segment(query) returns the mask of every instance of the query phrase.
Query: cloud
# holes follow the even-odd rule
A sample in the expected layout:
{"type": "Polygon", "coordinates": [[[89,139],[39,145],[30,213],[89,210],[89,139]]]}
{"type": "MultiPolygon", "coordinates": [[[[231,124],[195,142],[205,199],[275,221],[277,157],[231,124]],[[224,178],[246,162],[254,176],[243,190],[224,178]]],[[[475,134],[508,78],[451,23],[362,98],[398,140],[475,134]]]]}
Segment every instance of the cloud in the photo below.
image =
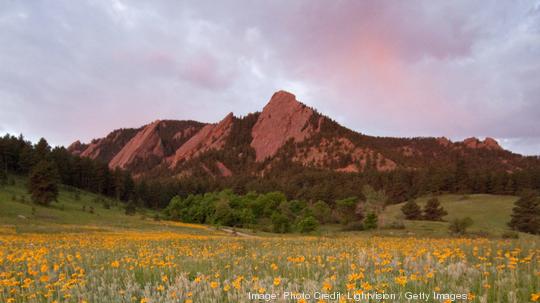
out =
{"type": "Polygon", "coordinates": [[[517,152],[540,154],[538,147],[540,103],[538,99],[540,86],[540,5],[532,2],[470,1],[435,2],[425,1],[396,2],[392,1],[278,1],[264,2],[242,1],[63,1],[3,2],[0,9],[0,129],[22,132],[34,138],[43,136],[58,144],[66,144],[78,138],[87,141],[120,127],[135,127],[159,118],[194,119],[214,122],[231,111],[241,115],[261,108],[276,89],[292,90],[303,101],[354,129],[367,134],[402,136],[449,136],[456,139],[472,136],[495,136],[517,152]]]}

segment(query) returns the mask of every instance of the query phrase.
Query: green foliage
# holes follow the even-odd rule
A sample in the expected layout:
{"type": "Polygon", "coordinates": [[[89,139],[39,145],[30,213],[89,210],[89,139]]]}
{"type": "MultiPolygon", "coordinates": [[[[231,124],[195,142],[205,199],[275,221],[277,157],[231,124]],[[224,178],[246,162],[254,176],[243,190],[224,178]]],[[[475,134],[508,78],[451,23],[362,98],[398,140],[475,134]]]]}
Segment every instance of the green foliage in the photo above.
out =
{"type": "Polygon", "coordinates": [[[314,217],[320,222],[324,224],[325,223],[327,223],[331,221],[332,211],[328,204],[326,202],[319,200],[311,206],[311,212],[314,217]]]}
{"type": "Polygon", "coordinates": [[[58,171],[54,163],[46,160],[41,160],[31,170],[29,181],[29,190],[33,202],[42,205],[49,205],[52,201],[57,200],[59,188],[58,190],[59,180],[58,171]]]}
{"type": "Polygon", "coordinates": [[[405,219],[410,220],[420,220],[423,218],[421,209],[414,199],[409,199],[401,208],[402,213],[405,215],[405,219]]]}
{"type": "Polygon", "coordinates": [[[365,202],[364,211],[367,212],[374,212],[377,214],[381,213],[384,209],[388,200],[388,196],[384,190],[375,190],[372,186],[368,185],[364,185],[362,190],[362,194],[363,194],[365,198],[365,202]]]}
{"type": "Polygon", "coordinates": [[[135,215],[137,208],[135,202],[132,200],[130,200],[125,206],[124,208],[126,216],[127,215],[135,215]]]}
{"type": "Polygon", "coordinates": [[[0,186],[2,186],[8,184],[8,176],[6,170],[1,167],[0,168],[0,186]]]}
{"type": "Polygon", "coordinates": [[[436,198],[432,198],[427,201],[427,202],[424,208],[424,219],[430,221],[442,221],[442,218],[448,214],[441,205],[438,199],[436,198]]]}
{"type": "Polygon", "coordinates": [[[540,199],[535,191],[528,190],[521,195],[520,199],[515,202],[515,205],[512,211],[511,220],[509,223],[509,225],[512,229],[523,232],[534,234],[540,234],[540,199]]]}
{"type": "Polygon", "coordinates": [[[502,233],[501,237],[504,239],[518,239],[520,234],[514,231],[507,231],[503,233],[502,233]]]}
{"type": "Polygon", "coordinates": [[[297,227],[298,231],[302,233],[306,233],[314,231],[319,227],[319,221],[315,218],[312,216],[308,216],[304,218],[303,218],[298,222],[297,227]]]}
{"type": "Polygon", "coordinates": [[[336,201],[336,208],[337,214],[341,223],[345,225],[355,221],[362,221],[363,215],[357,211],[358,199],[357,197],[351,197],[343,199],[336,201]]]}
{"type": "Polygon", "coordinates": [[[368,214],[363,221],[363,226],[365,230],[376,229],[378,226],[378,217],[376,213],[372,212],[370,213],[368,213],[368,214]]]}
{"type": "Polygon", "coordinates": [[[453,220],[452,221],[449,226],[449,230],[451,234],[458,235],[465,235],[467,231],[468,228],[473,224],[473,220],[468,217],[464,217],[466,218],[457,218],[453,220]]]}
{"type": "Polygon", "coordinates": [[[291,228],[289,219],[284,215],[278,212],[274,212],[271,217],[272,227],[272,231],[276,233],[286,233],[290,232],[291,228]]]}

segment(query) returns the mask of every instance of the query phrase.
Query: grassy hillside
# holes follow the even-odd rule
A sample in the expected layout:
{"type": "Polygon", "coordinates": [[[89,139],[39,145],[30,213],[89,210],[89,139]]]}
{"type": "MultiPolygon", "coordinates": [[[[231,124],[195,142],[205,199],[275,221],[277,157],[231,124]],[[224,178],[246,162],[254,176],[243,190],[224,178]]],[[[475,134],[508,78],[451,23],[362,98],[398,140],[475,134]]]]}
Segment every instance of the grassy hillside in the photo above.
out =
{"type": "MultiPolygon", "coordinates": [[[[442,235],[447,234],[448,223],[456,218],[470,217],[474,222],[470,230],[474,232],[486,232],[492,235],[499,235],[508,229],[507,225],[515,202],[518,198],[514,196],[510,196],[479,194],[473,195],[443,195],[439,197],[439,200],[448,213],[444,218],[445,222],[411,221],[405,221],[406,230],[410,232],[422,234],[431,233],[438,235],[442,235]]],[[[381,218],[384,222],[391,222],[397,220],[404,219],[401,210],[403,203],[387,207],[381,218]]],[[[417,199],[418,204],[423,208],[429,197],[417,199]]]]}
{"type": "MultiPolygon", "coordinates": [[[[212,234],[216,232],[203,225],[188,224],[166,221],[155,221],[156,211],[145,209],[139,209],[136,215],[131,216],[125,215],[122,203],[99,195],[67,187],[61,187],[58,201],[47,207],[36,205],[32,203],[26,188],[26,179],[12,176],[15,184],[7,185],[0,187],[0,226],[13,228],[18,232],[41,232],[45,233],[61,232],[111,231],[132,229],[143,231],[174,231],[195,234],[212,234]],[[104,204],[109,204],[111,208],[106,208],[104,204]],[[93,207],[93,213],[89,212],[93,207]]],[[[374,231],[361,233],[380,235],[444,237],[448,235],[448,224],[452,219],[469,216],[475,222],[469,231],[474,232],[486,232],[493,236],[499,236],[508,229],[507,225],[516,197],[512,196],[488,195],[442,195],[438,198],[449,214],[444,218],[445,222],[413,221],[404,220],[401,211],[402,204],[388,206],[380,218],[380,225],[388,225],[393,222],[400,221],[405,223],[405,229],[388,229],[384,228],[374,231]]],[[[323,226],[317,234],[346,236],[350,233],[340,233],[341,227],[335,226],[323,226]]],[[[418,204],[423,207],[429,197],[417,199],[418,204]]],[[[261,237],[266,233],[256,233],[261,237]]],[[[242,230],[249,234],[250,230],[242,230]]]]}
{"type": "Polygon", "coordinates": [[[26,187],[26,178],[13,177],[9,179],[14,180],[15,184],[0,186],[0,226],[14,228],[18,232],[74,232],[97,231],[109,231],[123,229],[132,229],[154,231],[175,231],[186,233],[202,234],[211,232],[206,226],[163,221],[155,221],[154,217],[158,212],[146,209],[138,209],[137,214],[130,216],[126,215],[122,203],[102,196],[72,188],[61,186],[58,202],[54,202],[48,207],[40,206],[32,203],[26,187]],[[106,208],[104,204],[109,204],[110,208],[106,208]],[[93,214],[89,211],[93,207],[93,214]]]}

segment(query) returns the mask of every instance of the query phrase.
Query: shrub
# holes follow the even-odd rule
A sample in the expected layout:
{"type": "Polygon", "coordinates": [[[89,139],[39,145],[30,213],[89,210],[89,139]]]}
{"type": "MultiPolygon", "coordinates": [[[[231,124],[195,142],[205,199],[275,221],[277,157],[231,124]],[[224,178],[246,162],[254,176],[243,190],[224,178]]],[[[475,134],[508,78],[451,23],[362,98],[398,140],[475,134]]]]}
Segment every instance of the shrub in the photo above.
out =
{"type": "Polygon", "coordinates": [[[466,234],[466,230],[473,224],[473,220],[468,217],[464,217],[466,218],[457,218],[452,221],[449,227],[449,230],[451,234],[456,235],[462,235],[466,234]]]}
{"type": "Polygon", "coordinates": [[[354,222],[350,222],[343,227],[343,230],[346,231],[361,231],[365,229],[362,221],[352,221],[354,222]]]}
{"type": "Polygon", "coordinates": [[[384,226],[385,229],[404,229],[406,228],[404,222],[400,220],[395,220],[384,226]]]}
{"type": "Polygon", "coordinates": [[[312,212],[315,217],[319,222],[326,223],[330,220],[332,211],[331,209],[326,202],[320,200],[313,204],[311,208],[312,212]]]}
{"type": "Polygon", "coordinates": [[[290,232],[290,226],[289,219],[281,213],[275,212],[271,215],[272,227],[273,232],[278,233],[286,233],[290,232]]]}
{"type": "Polygon", "coordinates": [[[504,239],[518,239],[520,234],[514,231],[506,231],[500,236],[504,239]]]}
{"type": "Polygon", "coordinates": [[[311,215],[300,220],[297,225],[298,229],[301,233],[306,233],[311,232],[315,230],[319,227],[319,221],[311,215]]]}
{"type": "Polygon", "coordinates": [[[136,207],[134,202],[132,200],[125,205],[125,214],[128,215],[135,215],[136,211],[136,207]]]}

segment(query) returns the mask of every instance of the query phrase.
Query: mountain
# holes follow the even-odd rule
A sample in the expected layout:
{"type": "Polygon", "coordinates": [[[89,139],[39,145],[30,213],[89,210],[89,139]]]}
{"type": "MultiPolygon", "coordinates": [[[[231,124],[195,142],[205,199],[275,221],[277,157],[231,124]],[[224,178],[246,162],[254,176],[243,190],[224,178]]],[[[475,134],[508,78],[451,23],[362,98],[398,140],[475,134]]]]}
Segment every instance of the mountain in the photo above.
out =
{"type": "Polygon", "coordinates": [[[297,100],[294,94],[279,90],[271,98],[262,111],[237,118],[231,113],[217,123],[209,124],[191,121],[158,120],[139,128],[119,129],[104,137],[86,144],[76,141],[67,148],[72,154],[99,160],[108,164],[110,168],[122,168],[130,171],[139,177],[174,177],[179,178],[196,175],[219,177],[241,176],[246,178],[265,176],[294,169],[298,171],[304,169],[330,171],[338,173],[391,172],[396,170],[413,171],[428,169],[454,169],[462,165],[466,167],[468,173],[481,170],[498,171],[510,173],[538,165],[538,159],[517,155],[505,150],[492,138],[479,139],[470,138],[460,142],[453,142],[444,137],[438,138],[421,137],[415,138],[398,138],[369,136],[348,129],[297,100]]]}

